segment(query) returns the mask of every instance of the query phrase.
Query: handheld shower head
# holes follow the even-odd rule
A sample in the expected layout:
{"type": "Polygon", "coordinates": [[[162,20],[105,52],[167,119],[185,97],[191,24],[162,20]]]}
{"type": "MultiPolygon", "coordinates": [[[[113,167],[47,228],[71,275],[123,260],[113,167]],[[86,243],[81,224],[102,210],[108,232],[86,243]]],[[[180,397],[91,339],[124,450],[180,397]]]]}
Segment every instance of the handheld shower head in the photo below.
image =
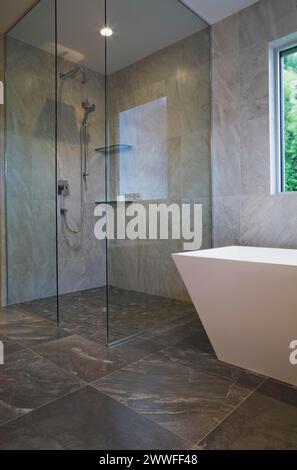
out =
{"type": "Polygon", "coordinates": [[[88,120],[89,114],[95,111],[96,109],[96,108],[95,104],[90,104],[88,100],[84,101],[86,102],[82,102],[82,107],[84,110],[84,118],[82,123],[82,127],[87,126],[88,126],[88,120]]]}

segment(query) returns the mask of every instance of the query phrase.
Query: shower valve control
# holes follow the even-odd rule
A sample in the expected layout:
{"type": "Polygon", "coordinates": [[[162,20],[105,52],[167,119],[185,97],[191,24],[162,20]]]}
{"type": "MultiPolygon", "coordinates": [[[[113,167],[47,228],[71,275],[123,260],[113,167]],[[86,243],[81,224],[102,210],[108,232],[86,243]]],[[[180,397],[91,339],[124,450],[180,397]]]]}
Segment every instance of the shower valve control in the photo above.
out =
{"type": "Polygon", "coordinates": [[[69,182],[66,180],[61,180],[59,181],[58,182],[58,195],[65,197],[69,196],[70,195],[70,191],[69,182]]]}

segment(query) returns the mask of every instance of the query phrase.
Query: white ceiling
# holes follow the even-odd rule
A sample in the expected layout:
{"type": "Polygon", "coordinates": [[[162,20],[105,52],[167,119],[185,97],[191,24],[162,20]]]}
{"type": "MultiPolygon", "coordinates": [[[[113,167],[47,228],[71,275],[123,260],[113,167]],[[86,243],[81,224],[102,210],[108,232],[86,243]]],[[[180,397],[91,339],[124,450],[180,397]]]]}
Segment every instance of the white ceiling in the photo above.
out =
{"type": "MultiPolygon", "coordinates": [[[[107,43],[107,63],[108,73],[112,73],[138,61],[206,27],[205,23],[181,3],[177,1],[167,0],[108,0],[107,17],[107,24],[112,27],[114,33],[107,43]]],[[[100,73],[105,73],[105,43],[100,31],[105,22],[104,0],[63,0],[58,2],[58,49],[59,55],[72,62],[86,66],[100,73]]],[[[54,18],[54,10],[50,1],[41,1],[22,21],[17,24],[9,34],[19,40],[52,53],[55,51],[54,18]]]]}
{"type": "MultiPolygon", "coordinates": [[[[213,24],[230,15],[254,3],[259,0],[183,0],[184,2],[210,24],[213,24]]],[[[36,0],[0,0],[0,31],[5,32],[33,5],[38,1],[36,0]]]]}
{"type": "MultiPolygon", "coordinates": [[[[166,0],[107,0],[107,23],[114,31],[114,35],[108,39],[107,56],[108,72],[113,73],[206,27],[206,24],[180,1],[166,0]]],[[[105,65],[104,41],[99,31],[104,25],[105,21],[104,0],[58,0],[58,51],[60,55],[72,62],[86,66],[93,70],[104,73],[105,65]]],[[[22,41],[53,53],[55,49],[55,18],[54,3],[50,0],[41,0],[16,26],[10,33],[14,37],[22,41]]],[[[258,0],[182,0],[188,6],[211,24],[253,3],[258,0]]],[[[36,0],[0,0],[0,30],[11,24],[13,15],[16,21],[36,0]]]]}
{"type": "Polygon", "coordinates": [[[257,2],[259,0],[183,0],[185,4],[186,4],[196,12],[211,25],[247,7],[252,4],[257,2]]]}

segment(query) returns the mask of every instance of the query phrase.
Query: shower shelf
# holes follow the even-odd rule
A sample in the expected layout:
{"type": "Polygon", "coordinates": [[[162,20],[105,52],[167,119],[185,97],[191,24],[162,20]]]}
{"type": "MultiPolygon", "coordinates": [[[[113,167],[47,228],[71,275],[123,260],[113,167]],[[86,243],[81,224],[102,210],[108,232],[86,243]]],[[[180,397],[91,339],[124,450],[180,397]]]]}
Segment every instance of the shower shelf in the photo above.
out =
{"type": "Polygon", "coordinates": [[[122,144],[115,144],[117,145],[113,145],[106,147],[96,149],[97,152],[106,153],[104,152],[112,153],[118,151],[124,150],[128,150],[132,149],[132,145],[122,144]]]}
{"type": "Polygon", "coordinates": [[[133,204],[135,201],[130,200],[122,201],[118,201],[115,200],[111,201],[96,201],[95,204],[97,205],[101,205],[106,204],[115,205],[125,203],[127,205],[133,204]]]}

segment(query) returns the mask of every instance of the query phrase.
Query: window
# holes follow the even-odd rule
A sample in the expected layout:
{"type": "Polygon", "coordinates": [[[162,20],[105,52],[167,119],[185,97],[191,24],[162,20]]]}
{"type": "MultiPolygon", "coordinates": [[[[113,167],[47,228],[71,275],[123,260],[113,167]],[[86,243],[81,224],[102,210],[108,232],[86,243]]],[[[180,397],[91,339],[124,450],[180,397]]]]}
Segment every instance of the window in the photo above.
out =
{"type": "Polygon", "coordinates": [[[281,135],[282,139],[281,148],[281,191],[288,192],[297,191],[297,46],[280,52],[280,82],[281,88],[280,92],[281,100],[280,106],[281,114],[281,135]]]}
{"type": "Polygon", "coordinates": [[[274,106],[273,121],[275,140],[274,138],[273,156],[275,160],[273,166],[275,187],[273,192],[297,192],[297,42],[289,44],[276,47],[273,47],[273,102],[274,106]]]}

